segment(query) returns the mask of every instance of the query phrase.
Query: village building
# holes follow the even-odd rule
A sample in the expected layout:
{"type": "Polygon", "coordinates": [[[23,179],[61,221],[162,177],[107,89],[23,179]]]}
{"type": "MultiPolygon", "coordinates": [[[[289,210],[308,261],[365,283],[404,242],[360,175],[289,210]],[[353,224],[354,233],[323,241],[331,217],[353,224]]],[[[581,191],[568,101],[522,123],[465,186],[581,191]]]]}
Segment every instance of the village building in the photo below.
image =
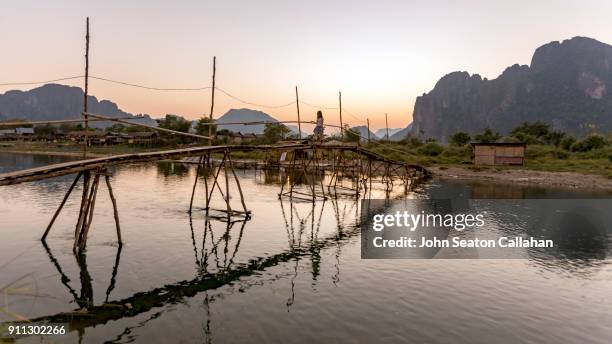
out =
{"type": "Polygon", "coordinates": [[[524,165],[524,160],[526,147],[526,143],[472,143],[473,149],[473,160],[475,165],[524,165]]]}

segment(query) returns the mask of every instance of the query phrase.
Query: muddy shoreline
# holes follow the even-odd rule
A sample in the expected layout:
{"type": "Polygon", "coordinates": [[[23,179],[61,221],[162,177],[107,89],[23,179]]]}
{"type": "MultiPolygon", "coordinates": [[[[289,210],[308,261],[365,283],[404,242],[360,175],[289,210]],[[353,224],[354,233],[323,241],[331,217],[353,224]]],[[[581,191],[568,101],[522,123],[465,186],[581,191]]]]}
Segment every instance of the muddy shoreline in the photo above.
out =
{"type": "Polygon", "coordinates": [[[429,168],[437,178],[449,180],[457,180],[488,181],[503,184],[512,184],[573,189],[590,190],[605,190],[612,191],[612,178],[608,178],[604,176],[591,174],[585,174],[573,172],[555,172],[519,169],[507,169],[475,171],[470,169],[458,167],[435,166],[429,168]]]}

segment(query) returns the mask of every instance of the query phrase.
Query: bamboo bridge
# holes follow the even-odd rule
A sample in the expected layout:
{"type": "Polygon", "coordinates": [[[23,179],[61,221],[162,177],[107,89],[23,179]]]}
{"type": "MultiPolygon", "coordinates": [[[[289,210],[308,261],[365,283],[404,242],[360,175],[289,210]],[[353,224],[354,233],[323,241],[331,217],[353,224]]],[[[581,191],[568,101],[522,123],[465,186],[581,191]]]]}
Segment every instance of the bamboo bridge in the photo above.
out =
{"type": "Polygon", "coordinates": [[[393,160],[371,151],[356,144],[338,144],[315,143],[304,140],[274,145],[230,145],[204,146],[131,154],[125,154],[80,160],[50,165],[0,174],[0,186],[18,184],[72,174],[77,174],[53,216],[42,237],[44,242],[55,221],[73,190],[82,177],[83,181],[80,209],[75,230],[74,250],[84,250],[92,220],[100,178],[104,177],[112,203],[116,226],[118,244],[122,245],[119,212],[111,184],[108,167],[120,165],[153,161],[178,159],[188,157],[198,157],[197,171],[192,190],[189,211],[193,211],[193,201],[199,179],[203,177],[206,198],[204,208],[208,216],[210,211],[214,210],[219,213],[218,218],[249,218],[251,213],[248,209],[232,159],[231,152],[266,151],[265,168],[275,167],[288,169],[293,175],[281,184],[279,197],[313,202],[330,197],[337,197],[338,190],[358,196],[363,191],[370,189],[373,182],[383,183],[389,192],[393,187],[393,180],[400,178],[405,188],[410,187],[412,181],[428,177],[431,173],[421,165],[393,160]],[[240,210],[232,206],[230,200],[230,178],[234,180],[240,196],[240,210]],[[212,209],[210,205],[216,189],[225,203],[225,209],[212,209]],[[349,188],[338,184],[338,179],[347,176],[356,182],[349,188]],[[332,174],[327,186],[323,185],[323,178],[311,177],[328,171],[332,174]],[[308,188],[301,190],[296,187],[300,178],[307,181],[308,188]],[[225,181],[221,183],[220,175],[222,170],[225,181]],[[213,160],[213,156],[221,157],[217,161],[213,160]],[[213,177],[209,186],[208,177],[213,177]]]}

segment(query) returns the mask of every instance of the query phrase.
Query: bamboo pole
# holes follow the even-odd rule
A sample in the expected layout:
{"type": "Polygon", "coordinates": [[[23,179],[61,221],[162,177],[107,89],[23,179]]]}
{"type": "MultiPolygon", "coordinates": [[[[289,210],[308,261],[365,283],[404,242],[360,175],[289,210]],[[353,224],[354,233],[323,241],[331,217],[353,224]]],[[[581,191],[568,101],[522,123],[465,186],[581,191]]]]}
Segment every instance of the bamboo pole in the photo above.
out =
{"type": "Polygon", "coordinates": [[[77,176],[69,188],[64,197],[58,208],[54,214],[43,235],[41,239],[44,242],[51,228],[62,209],[75,186],[83,173],[84,172],[78,172],[77,176]]]}
{"type": "Polygon", "coordinates": [[[74,246],[76,249],[76,244],[78,240],[78,237],[80,233],[80,229],[84,220],[84,209],[86,205],[88,199],[89,187],[90,180],[91,178],[89,169],[83,172],[84,174],[83,189],[80,208],[79,214],[77,222],[75,229],[74,240],[74,246]]]}
{"type": "Polygon", "coordinates": [[[200,174],[200,170],[202,165],[204,155],[202,155],[199,160],[199,162],[196,170],[196,174],[192,191],[189,209],[189,213],[193,212],[192,211],[192,209],[193,201],[194,197],[197,183],[199,174],[200,174]]]}
{"type": "MultiPolygon", "coordinates": [[[[228,215],[228,218],[231,214],[232,210],[230,203],[230,198],[229,181],[227,163],[227,157],[223,160],[225,161],[223,166],[224,168],[224,172],[226,191],[226,203],[228,215]]],[[[226,157],[229,156],[229,151],[226,151],[225,154],[226,157]]]]}
{"type": "Polygon", "coordinates": [[[85,132],[84,153],[84,157],[87,158],[87,149],[89,142],[89,138],[88,131],[89,127],[88,122],[88,118],[86,114],[88,111],[88,94],[89,60],[89,17],[87,17],[86,22],[86,42],[85,65],[85,74],[84,83],[85,81],[84,90],[84,100],[83,111],[85,132]]]}
{"type": "MultiPolygon", "coordinates": [[[[204,176],[205,192],[206,197],[208,194],[208,189],[209,191],[207,178],[208,176],[208,169],[209,167],[207,163],[210,162],[210,156],[211,155],[207,154],[202,155],[207,157],[204,159],[208,162],[203,165],[204,171],[204,176]]],[[[205,206],[207,212],[209,208],[208,199],[206,199],[206,203],[205,206]]]]}
{"type": "Polygon", "coordinates": [[[89,203],[88,216],[87,220],[81,232],[80,241],[80,246],[79,244],[81,250],[85,249],[87,242],[88,234],[93,218],[93,214],[95,206],[97,195],[98,188],[99,184],[100,174],[96,173],[90,194],[90,199],[89,203]]]}
{"type": "MultiPolygon", "coordinates": [[[[4,122],[0,121],[0,127],[13,126],[33,125],[52,124],[75,123],[83,123],[83,119],[65,119],[63,120],[57,120],[35,121],[12,121],[4,122]]],[[[121,117],[118,119],[141,119],[145,117],[135,116],[133,117],[121,117]]],[[[100,119],[88,119],[89,122],[105,121],[106,120],[100,119]]]]}
{"type": "Polygon", "coordinates": [[[221,169],[221,165],[224,164],[226,156],[224,154],[224,158],[223,158],[221,163],[218,168],[214,178],[212,187],[211,188],[210,193],[211,194],[207,195],[207,202],[206,202],[208,205],[212,197],[212,194],[214,191],[215,186],[218,186],[220,191],[221,191],[217,181],[218,177],[219,174],[221,169]]]}
{"type": "Polygon", "coordinates": [[[370,130],[369,118],[366,118],[367,123],[368,137],[368,144],[370,144],[371,143],[370,130]]]}
{"type": "Polygon", "coordinates": [[[113,207],[114,216],[116,227],[118,242],[120,248],[122,245],[122,238],[119,220],[118,209],[115,197],[114,196],[109,176],[105,174],[105,179],[109,194],[113,207]]]}
{"type": "Polygon", "coordinates": [[[166,132],[179,135],[187,136],[204,139],[208,139],[212,137],[208,136],[205,136],[194,134],[177,131],[164,128],[156,127],[138,123],[134,123],[116,118],[95,114],[90,113],[86,113],[86,115],[92,117],[101,119],[109,121],[121,123],[138,126],[147,128],[158,131],[166,132]]]}
{"type": "Polygon", "coordinates": [[[248,216],[249,212],[247,209],[243,194],[243,192],[238,178],[235,172],[231,158],[231,155],[228,155],[229,165],[230,163],[230,169],[235,179],[236,183],[240,196],[241,204],[242,204],[245,215],[246,216],[248,216]]]}
{"type": "Polygon", "coordinates": [[[344,133],[342,115],[342,96],[340,91],[339,94],[339,111],[340,123],[340,127],[341,139],[345,138],[344,137],[344,133]]]}
{"type": "MultiPolygon", "coordinates": [[[[213,119],[214,103],[215,88],[216,70],[216,56],[214,56],[213,59],[213,67],[212,88],[211,103],[210,118],[209,116],[211,124],[213,119]]],[[[208,142],[209,146],[212,145],[212,126],[208,126],[208,142]]]]}
{"type": "Polygon", "coordinates": [[[298,87],[296,86],[295,85],[296,103],[297,110],[298,124],[298,135],[300,141],[302,138],[301,124],[300,115],[299,102],[298,87]]]}
{"type": "Polygon", "coordinates": [[[389,132],[388,122],[387,113],[385,113],[386,132],[387,138],[387,142],[390,143],[390,139],[389,132]]]}

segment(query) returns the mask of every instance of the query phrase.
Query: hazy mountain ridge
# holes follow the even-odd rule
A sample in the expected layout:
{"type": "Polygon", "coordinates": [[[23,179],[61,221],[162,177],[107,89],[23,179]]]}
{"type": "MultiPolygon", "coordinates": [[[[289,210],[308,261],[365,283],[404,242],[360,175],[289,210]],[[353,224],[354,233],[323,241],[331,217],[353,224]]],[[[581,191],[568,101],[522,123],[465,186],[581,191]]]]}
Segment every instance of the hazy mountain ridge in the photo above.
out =
{"type": "Polygon", "coordinates": [[[400,130],[390,136],[390,140],[393,141],[399,141],[405,139],[411,132],[413,125],[412,121],[407,127],[400,130]]]}
{"type": "MultiPolygon", "coordinates": [[[[387,133],[387,132],[386,128],[382,128],[377,130],[373,133],[379,138],[386,139],[387,133]]],[[[399,131],[403,130],[405,128],[389,128],[388,130],[390,138],[391,137],[396,133],[399,131]]]]}
{"type": "MultiPolygon", "coordinates": [[[[67,119],[82,119],[84,95],[82,88],[56,84],[47,84],[27,91],[13,90],[0,94],[0,120],[17,119],[36,121],[67,119]]],[[[114,102],[107,100],[99,100],[94,96],[89,95],[87,101],[89,112],[112,117],[128,117],[133,115],[122,110],[114,102]]],[[[138,119],[138,123],[156,126],[156,122],[146,115],[144,119],[138,119]]],[[[91,122],[91,126],[100,128],[112,125],[112,122],[91,122]]]]}
{"type": "MultiPolygon", "coordinates": [[[[265,124],[244,125],[245,124],[222,124],[225,123],[248,122],[278,122],[278,120],[266,113],[261,111],[244,108],[239,109],[231,109],[215,121],[218,123],[218,130],[226,129],[237,133],[239,132],[245,134],[249,133],[259,134],[263,134],[265,128],[265,124]]],[[[293,133],[298,134],[298,127],[294,125],[286,125],[293,133]]],[[[302,136],[305,137],[306,133],[302,130],[302,136]]]]}
{"type": "Polygon", "coordinates": [[[432,91],[417,98],[414,108],[414,126],[411,134],[423,138],[434,138],[444,142],[458,130],[474,134],[488,127],[505,134],[523,122],[540,120],[551,124],[554,129],[581,136],[593,131],[609,132],[612,128],[612,96],[609,89],[612,84],[612,46],[587,37],[576,37],[562,42],[551,42],[535,50],[530,66],[514,65],[508,68],[498,77],[492,80],[482,79],[480,75],[463,72],[453,72],[441,78],[432,91]]]}
{"type": "MultiPolygon", "coordinates": [[[[367,141],[368,139],[368,130],[367,126],[357,126],[349,128],[353,131],[357,132],[360,136],[360,140],[363,141],[367,141]]],[[[376,135],[371,130],[370,133],[370,139],[373,140],[377,140],[380,138],[376,135]]]]}

